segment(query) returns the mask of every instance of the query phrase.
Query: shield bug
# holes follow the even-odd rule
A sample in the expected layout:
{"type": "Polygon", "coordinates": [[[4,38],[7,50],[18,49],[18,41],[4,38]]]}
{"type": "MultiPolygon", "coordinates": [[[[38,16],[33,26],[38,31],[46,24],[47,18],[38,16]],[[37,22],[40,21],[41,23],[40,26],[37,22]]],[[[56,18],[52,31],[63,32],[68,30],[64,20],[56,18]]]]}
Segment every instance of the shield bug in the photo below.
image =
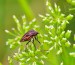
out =
{"type": "Polygon", "coordinates": [[[25,44],[27,45],[31,40],[31,38],[34,45],[35,49],[36,47],[34,43],[34,39],[40,43],[36,37],[38,33],[39,34],[38,32],[34,30],[31,30],[29,31],[23,35],[23,36],[20,41],[21,42],[29,41],[25,44]]]}

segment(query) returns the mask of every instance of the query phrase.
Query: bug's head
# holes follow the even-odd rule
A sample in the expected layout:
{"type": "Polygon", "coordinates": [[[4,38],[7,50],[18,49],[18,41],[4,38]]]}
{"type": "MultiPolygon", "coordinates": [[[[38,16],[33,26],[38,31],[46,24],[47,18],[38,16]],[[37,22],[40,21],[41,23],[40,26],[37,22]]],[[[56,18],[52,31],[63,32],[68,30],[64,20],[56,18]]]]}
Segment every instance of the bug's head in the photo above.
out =
{"type": "Polygon", "coordinates": [[[39,34],[37,31],[36,34],[39,34]]]}

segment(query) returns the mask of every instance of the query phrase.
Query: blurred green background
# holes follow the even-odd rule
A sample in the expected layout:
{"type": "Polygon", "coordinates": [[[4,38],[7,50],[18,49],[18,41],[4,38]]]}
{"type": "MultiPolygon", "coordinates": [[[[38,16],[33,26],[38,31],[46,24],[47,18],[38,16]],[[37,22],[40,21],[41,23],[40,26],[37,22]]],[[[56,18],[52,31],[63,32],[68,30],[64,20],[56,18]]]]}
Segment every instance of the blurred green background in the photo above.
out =
{"type": "MultiPolygon", "coordinates": [[[[5,33],[5,29],[10,30],[11,32],[11,28],[14,28],[12,27],[16,28],[16,25],[12,17],[14,15],[18,16],[17,17],[20,21],[21,23],[21,16],[26,15],[27,21],[27,22],[31,21],[34,17],[38,19],[37,20],[41,22],[40,17],[39,18],[38,14],[43,14],[44,15],[47,11],[47,9],[45,5],[46,0],[0,0],[0,62],[4,63],[2,64],[4,65],[8,65],[7,62],[7,57],[9,54],[9,47],[5,45],[6,42],[8,38],[13,38],[11,36],[5,33]]],[[[75,8],[75,5],[72,5],[65,0],[48,0],[52,3],[52,7],[54,2],[55,3],[60,6],[62,13],[66,14],[67,15],[70,13],[74,15],[74,18],[70,21],[70,23],[67,27],[66,29],[68,29],[72,30],[72,35],[70,39],[70,40],[73,44],[74,40],[73,42],[73,35],[75,32],[75,27],[74,29],[75,23],[75,16],[74,12],[75,14],[75,10],[73,10],[69,11],[70,8],[75,8]]]]}

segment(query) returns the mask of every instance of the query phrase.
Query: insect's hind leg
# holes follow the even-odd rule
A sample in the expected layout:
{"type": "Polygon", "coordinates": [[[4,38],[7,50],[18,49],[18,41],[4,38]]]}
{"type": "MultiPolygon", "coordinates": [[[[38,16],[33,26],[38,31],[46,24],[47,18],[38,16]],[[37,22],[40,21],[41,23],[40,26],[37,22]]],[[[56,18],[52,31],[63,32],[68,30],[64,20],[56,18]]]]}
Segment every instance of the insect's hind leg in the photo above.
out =
{"type": "Polygon", "coordinates": [[[36,47],[34,43],[34,37],[32,42],[35,48],[36,51],[36,47]]]}
{"type": "Polygon", "coordinates": [[[30,40],[25,44],[27,45],[31,40],[30,40]]]}

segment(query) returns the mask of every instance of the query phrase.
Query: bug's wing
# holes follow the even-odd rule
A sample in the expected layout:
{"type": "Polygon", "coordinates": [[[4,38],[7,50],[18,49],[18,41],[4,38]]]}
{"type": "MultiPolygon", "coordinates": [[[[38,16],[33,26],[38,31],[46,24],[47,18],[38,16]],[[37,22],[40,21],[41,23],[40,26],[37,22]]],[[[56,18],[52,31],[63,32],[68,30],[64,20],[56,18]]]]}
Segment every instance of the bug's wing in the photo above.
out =
{"type": "Polygon", "coordinates": [[[33,30],[30,30],[28,33],[29,36],[35,36],[39,33],[33,30]]]}
{"type": "Polygon", "coordinates": [[[28,35],[25,35],[21,38],[20,42],[28,41],[32,38],[28,35]]]}

